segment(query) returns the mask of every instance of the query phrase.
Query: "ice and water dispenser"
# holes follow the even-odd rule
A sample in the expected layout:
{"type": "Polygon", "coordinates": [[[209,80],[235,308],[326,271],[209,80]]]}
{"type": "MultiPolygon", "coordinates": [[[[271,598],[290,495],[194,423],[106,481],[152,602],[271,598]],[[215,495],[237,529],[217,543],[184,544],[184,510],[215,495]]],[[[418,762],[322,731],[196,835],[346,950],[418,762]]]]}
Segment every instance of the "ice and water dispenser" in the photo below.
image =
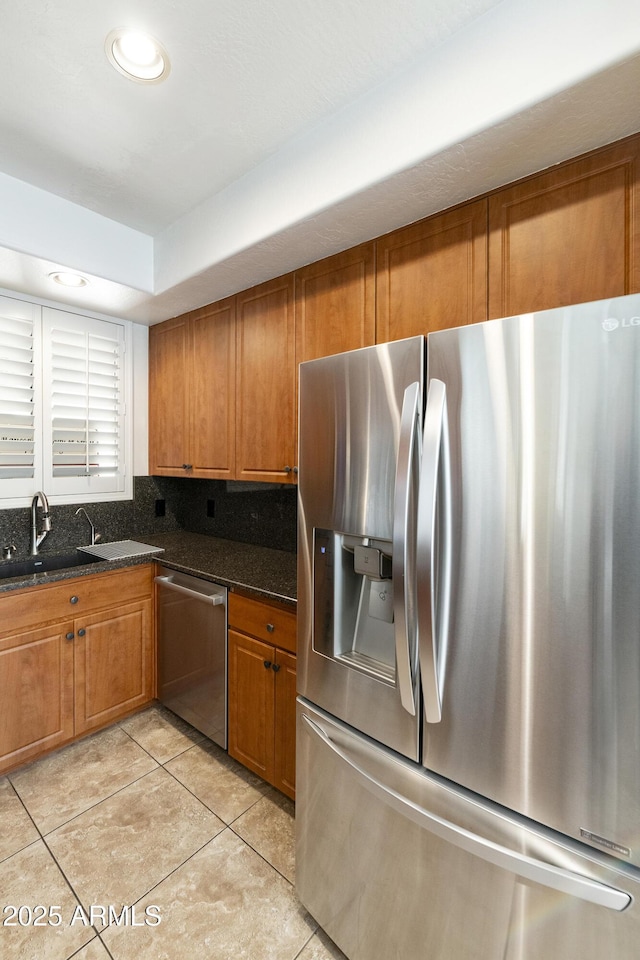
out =
{"type": "Polygon", "coordinates": [[[314,533],[314,617],[313,646],[315,651],[390,684],[395,683],[395,655],[393,615],[392,550],[391,541],[351,535],[315,528],[314,533]]]}

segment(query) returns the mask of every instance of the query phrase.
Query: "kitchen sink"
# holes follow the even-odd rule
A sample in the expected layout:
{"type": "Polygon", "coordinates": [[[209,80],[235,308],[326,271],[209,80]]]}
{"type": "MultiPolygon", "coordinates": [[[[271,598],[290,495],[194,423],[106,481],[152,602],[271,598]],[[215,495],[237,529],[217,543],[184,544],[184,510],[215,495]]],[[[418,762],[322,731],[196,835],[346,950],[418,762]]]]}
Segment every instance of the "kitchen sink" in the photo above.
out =
{"type": "Polygon", "coordinates": [[[85,565],[96,562],[100,562],[100,558],[76,551],[68,554],[51,556],[40,555],[21,561],[9,561],[0,563],[0,579],[15,577],[26,576],[85,565]]]}

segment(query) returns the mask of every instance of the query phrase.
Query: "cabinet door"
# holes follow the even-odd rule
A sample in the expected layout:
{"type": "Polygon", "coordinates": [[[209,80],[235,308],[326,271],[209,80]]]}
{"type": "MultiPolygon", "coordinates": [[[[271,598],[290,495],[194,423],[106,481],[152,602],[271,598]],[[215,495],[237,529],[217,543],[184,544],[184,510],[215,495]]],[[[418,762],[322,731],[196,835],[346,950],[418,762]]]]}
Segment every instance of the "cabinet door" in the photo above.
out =
{"type": "Polygon", "coordinates": [[[74,731],[73,685],[73,643],[65,638],[73,632],[72,622],[63,622],[17,636],[0,638],[0,772],[24,762],[71,739],[74,731]]]}
{"type": "Polygon", "coordinates": [[[192,465],[189,476],[219,479],[233,479],[235,467],[235,298],[230,298],[190,314],[189,382],[190,392],[190,428],[189,461],[192,465]]]}
{"type": "Polygon", "coordinates": [[[370,345],[375,342],[375,306],[374,243],[368,243],[310,265],[295,272],[295,307],[296,363],[330,355],[370,345]]]}
{"type": "Polygon", "coordinates": [[[144,600],[78,619],[74,623],[75,647],[76,714],[75,733],[80,734],[114,721],[134,709],[150,701],[153,695],[152,600],[144,600]]]}
{"type": "Polygon", "coordinates": [[[268,782],[273,782],[274,766],[274,694],[275,674],[271,667],[274,662],[275,651],[273,647],[231,630],[228,634],[228,748],[229,754],[268,782]]]}
{"type": "Polygon", "coordinates": [[[188,360],[189,330],[187,317],[183,316],[152,327],[149,332],[149,470],[152,475],[187,476],[185,465],[189,463],[188,436],[189,429],[188,384],[188,360]]]}
{"type": "Polygon", "coordinates": [[[640,155],[640,140],[635,138],[576,161],[565,164],[499,192],[489,199],[489,313],[491,317],[507,316],[632,293],[640,291],[640,200],[638,163],[640,155]]]}
{"type": "Polygon", "coordinates": [[[275,664],[277,668],[275,687],[275,756],[273,784],[284,793],[295,800],[296,713],[296,657],[281,650],[275,650],[275,664]]]}
{"type": "Polygon", "coordinates": [[[293,482],[295,457],[295,364],[293,274],[253,288],[237,296],[237,356],[236,479],[278,482],[293,482]]]}
{"type": "Polygon", "coordinates": [[[377,309],[376,342],[395,340],[480,321],[487,319],[487,201],[481,200],[444,213],[399,230],[379,239],[376,246],[377,309]]]}

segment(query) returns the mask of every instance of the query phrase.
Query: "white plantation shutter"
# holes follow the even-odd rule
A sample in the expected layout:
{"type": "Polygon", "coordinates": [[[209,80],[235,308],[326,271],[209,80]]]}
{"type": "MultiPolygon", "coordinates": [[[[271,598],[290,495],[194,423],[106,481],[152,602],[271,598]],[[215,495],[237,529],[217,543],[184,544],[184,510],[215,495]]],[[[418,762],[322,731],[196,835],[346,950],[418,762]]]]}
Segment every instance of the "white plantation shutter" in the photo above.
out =
{"type": "Polygon", "coordinates": [[[41,431],[39,376],[35,376],[39,365],[39,331],[40,309],[37,305],[0,296],[0,490],[3,497],[23,496],[39,487],[40,475],[39,443],[41,431]]]}
{"type": "Polygon", "coordinates": [[[43,367],[45,371],[44,402],[44,484],[52,494],[82,494],[124,491],[125,461],[124,422],[124,328],[122,324],[78,316],[57,310],[43,308],[43,367]]]}

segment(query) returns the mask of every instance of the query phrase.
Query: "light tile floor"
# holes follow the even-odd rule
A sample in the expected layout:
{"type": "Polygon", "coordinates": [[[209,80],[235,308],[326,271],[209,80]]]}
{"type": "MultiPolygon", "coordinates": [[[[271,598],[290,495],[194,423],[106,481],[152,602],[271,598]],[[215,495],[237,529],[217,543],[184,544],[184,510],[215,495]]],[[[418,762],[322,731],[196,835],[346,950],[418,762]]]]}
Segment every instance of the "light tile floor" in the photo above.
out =
{"type": "Polygon", "coordinates": [[[0,959],[5,960],[241,960],[343,960],[343,956],[300,905],[294,891],[294,805],[164,708],[156,706],[0,779],[0,959]]]}

